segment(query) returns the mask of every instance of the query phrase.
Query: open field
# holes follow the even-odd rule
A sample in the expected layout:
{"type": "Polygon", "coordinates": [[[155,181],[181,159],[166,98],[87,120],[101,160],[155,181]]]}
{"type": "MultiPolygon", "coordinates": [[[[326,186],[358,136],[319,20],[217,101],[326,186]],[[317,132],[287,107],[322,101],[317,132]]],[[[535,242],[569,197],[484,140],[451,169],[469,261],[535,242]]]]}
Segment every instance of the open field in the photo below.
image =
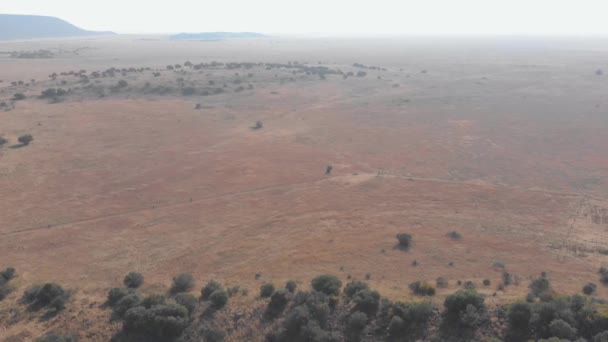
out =
{"type": "MultiPolygon", "coordinates": [[[[217,42],[178,42],[124,36],[0,43],[0,52],[50,50],[56,55],[49,59],[16,59],[0,53],[0,101],[9,103],[16,92],[27,96],[0,112],[0,134],[11,142],[0,149],[0,268],[13,265],[20,274],[14,281],[20,290],[35,282],[56,281],[75,291],[75,298],[61,324],[70,328],[108,316],[102,309],[80,312],[91,303],[101,304],[109,288],[120,284],[125,273],[136,269],[146,277],[146,289],[167,289],[174,274],[191,271],[199,287],[210,278],[256,291],[263,282],[283,283],[293,278],[306,287],[309,280],[322,272],[363,280],[369,273],[370,285],[392,299],[411,299],[408,284],[419,279],[431,282],[443,275],[451,284],[438,297],[457,289],[456,280],[473,280],[490,303],[500,303],[524,296],[530,279],[546,271],[557,293],[578,293],[584,284],[598,281],[597,269],[608,262],[608,75],[595,75],[598,69],[608,70],[607,41],[550,41],[473,39],[456,41],[430,37],[376,40],[276,38],[217,42]],[[498,261],[520,279],[520,285],[496,292],[502,271],[493,266],[498,261]],[[396,233],[412,233],[414,245],[408,252],[395,249],[396,233]],[[47,88],[70,89],[66,95],[43,100],[37,97],[47,88]],[[24,133],[33,134],[34,142],[24,147],[10,146],[24,133]],[[211,62],[281,63],[269,69],[268,64],[228,67],[211,62]],[[321,66],[336,72],[323,78],[305,68],[321,66]],[[205,66],[167,70],[166,65],[205,62],[205,66]],[[114,77],[89,76],[116,67],[114,77]],[[445,235],[455,229],[464,237],[456,242],[445,235]],[[485,278],[492,279],[491,287],[480,286],[485,278]],[[86,70],[78,76],[59,73],[86,70]],[[380,68],[354,67],[353,62],[380,68]],[[264,128],[251,129],[259,119],[264,128]],[[326,165],[333,165],[331,174],[325,175],[326,165]],[[355,74],[345,79],[339,72],[355,74]],[[21,80],[30,85],[10,84],[21,80]]],[[[0,327],[0,336],[31,336],[44,331],[52,323],[34,321],[0,327]]],[[[80,330],[89,340],[106,340],[114,330],[93,324],[80,330]]],[[[597,298],[608,298],[608,288],[598,285],[597,298]]],[[[10,295],[16,301],[22,290],[10,295]]]]}

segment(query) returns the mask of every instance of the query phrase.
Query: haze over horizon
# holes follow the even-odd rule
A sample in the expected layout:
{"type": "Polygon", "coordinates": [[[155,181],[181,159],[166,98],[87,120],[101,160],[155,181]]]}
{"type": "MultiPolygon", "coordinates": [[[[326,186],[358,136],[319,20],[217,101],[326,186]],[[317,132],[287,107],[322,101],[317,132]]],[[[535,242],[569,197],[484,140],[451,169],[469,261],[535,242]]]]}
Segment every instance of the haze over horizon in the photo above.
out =
{"type": "Polygon", "coordinates": [[[2,13],[55,16],[88,30],[109,31],[126,34],[142,34],[217,31],[249,31],[276,34],[336,34],[340,35],[379,34],[466,34],[601,35],[608,34],[608,22],[603,18],[608,6],[605,2],[598,0],[538,0],[533,2],[522,0],[473,0],[451,1],[443,0],[409,1],[382,0],[355,3],[343,0],[332,1],[310,0],[305,5],[299,4],[294,5],[278,0],[261,0],[257,1],[235,0],[204,4],[193,0],[174,0],[170,4],[137,0],[126,2],[117,0],[77,2],[62,0],[43,2],[36,0],[3,3],[2,13]]]}

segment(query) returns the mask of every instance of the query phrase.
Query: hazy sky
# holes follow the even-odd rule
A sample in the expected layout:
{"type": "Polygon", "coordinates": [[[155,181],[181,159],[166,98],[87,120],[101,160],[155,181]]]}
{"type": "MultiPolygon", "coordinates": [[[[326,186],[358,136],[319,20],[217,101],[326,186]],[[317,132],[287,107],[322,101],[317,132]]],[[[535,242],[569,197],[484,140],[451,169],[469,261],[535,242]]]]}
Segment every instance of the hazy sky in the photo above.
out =
{"type": "Polygon", "coordinates": [[[522,33],[539,34],[608,34],[608,0],[370,0],[188,0],[160,1],[156,0],[0,0],[0,13],[49,15],[59,17],[86,29],[97,30],[110,30],[120,33],[155,33],[221,31],[254,31],[266,33],[334,33],[345,34],[370,33],[487,33],[518,34],[522,33]]]}

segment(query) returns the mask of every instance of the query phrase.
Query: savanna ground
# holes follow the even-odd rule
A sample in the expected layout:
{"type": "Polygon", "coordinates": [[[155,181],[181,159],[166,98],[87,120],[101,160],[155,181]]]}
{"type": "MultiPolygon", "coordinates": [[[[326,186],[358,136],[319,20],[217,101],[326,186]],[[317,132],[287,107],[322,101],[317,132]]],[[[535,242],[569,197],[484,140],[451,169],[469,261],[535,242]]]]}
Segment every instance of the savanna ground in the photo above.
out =
{"type": "MultiPolygon", "coordinates": [[[[451,283],[436,299],[457,289],[456,280],[473,280],[490,303],[500,303],[524,296],[530,278],[547,271],[557,293],[578,293],[585,283],[598,281],[597,269],[608,262],[608,97],[608,76],[595,71],[608,68],[606,40],[405,38],[401,39],[298,39],[276,38],[211,42],[183,42],[127,37],[0,42],[0,52],[48,50],[55,52],[51,59],[19,59],[0,53],[0,100],[8,103],[16,92],[27,96],[0,113],[0,134],[11,142],[0,149],[0,267],[14,266],[20,276],[13,281],[17,288],[0,306],[3,316],[28,285],[54,280],[75,292],[64,314],[49,321],[31,319],[1,326],[0,336],[26,340],[50,328],[76,329],[86,340],[106,340],[119,326],[102,324],[110,315],[100,307],[109,288],[120,284],[125,273],[136,270],[146,277],[145,291],[167,290],[174,274],[191,271],[199,289],[209,278],[251,289],[250,302],[263,281],[281,284],[293,278],[306,287],[310,279],[323,272],[358,279],[370,278],[370,285],[392,299],[412,299],[408,283],[445,276],[451,283]],[[254,67],[227,69],[222,66],[166,70],[167,65],[222,62],[289,63],[353,72],[353,77],[308,75],[285,68],[254,67]],[[82,82],[72,74],[48,78],[52,73],[86,70],[86,74],[111,68],[151,68],[82,82]],[[496,292],[502,271],[493,265],[500,261],[521,283],[496,292]],[[45,89],[59,87],[73,91],[54,103],[36,97],[45,89]],[[408,252],[395,249],[396,233],[412,233],[414,245],[408,252]],[[211,81],[224,92],[206,97],[199,93],[211,81]],[[24,133],[33,134],[34,142],[24,147],[11,146],[24,133]],[[445,235],[454,229],[464,236],[455,242],[445,235]],[[194,95],[182,95],[184,86],[197,89],[194,95]],[[147,91],[159,86],[171,88],[165,92],[147,91]],[[263,121],[263,129],[251,129],[257,120],[263,121]],[[492,279],[491,287],[480,286],[485,278],[492,279]],[[353,63],[381,68],[354,68],[353,63]],[[127,80],[127,86],[116,87],[118,80],[127,80]],[[327,164],[334,166],[330,175],[325,174],[327,164]],[[22,80],[30,85],[10,84],[22,80]]],[[[608,290],[599,285],[597,297],[607,298],[608,290]]]]}

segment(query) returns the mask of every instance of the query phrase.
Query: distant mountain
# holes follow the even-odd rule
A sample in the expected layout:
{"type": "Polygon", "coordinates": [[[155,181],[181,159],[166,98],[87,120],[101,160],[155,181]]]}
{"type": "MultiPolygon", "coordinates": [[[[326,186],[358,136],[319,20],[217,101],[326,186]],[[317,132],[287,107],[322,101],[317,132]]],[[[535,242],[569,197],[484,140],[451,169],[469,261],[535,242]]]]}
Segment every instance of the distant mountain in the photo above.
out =
{"type": "Polygon", "coordinates": [[[0,40],[25,39],[40,38],[63,37],[70,37],[100,35],[115,34],[112,32],[100,32],[84,30],[61,19],[53,17],[28,15],[20,15],[0,14],[0,40]]]}
{"type": "Polygon", "coordinates": [[[170,36],[170,39],[175,40],[219,40],[235,38],[258,38],[267,37],[264,35],[259,33],[249,32],[204,32],[200,33],[182,33],[170,36]]]}

